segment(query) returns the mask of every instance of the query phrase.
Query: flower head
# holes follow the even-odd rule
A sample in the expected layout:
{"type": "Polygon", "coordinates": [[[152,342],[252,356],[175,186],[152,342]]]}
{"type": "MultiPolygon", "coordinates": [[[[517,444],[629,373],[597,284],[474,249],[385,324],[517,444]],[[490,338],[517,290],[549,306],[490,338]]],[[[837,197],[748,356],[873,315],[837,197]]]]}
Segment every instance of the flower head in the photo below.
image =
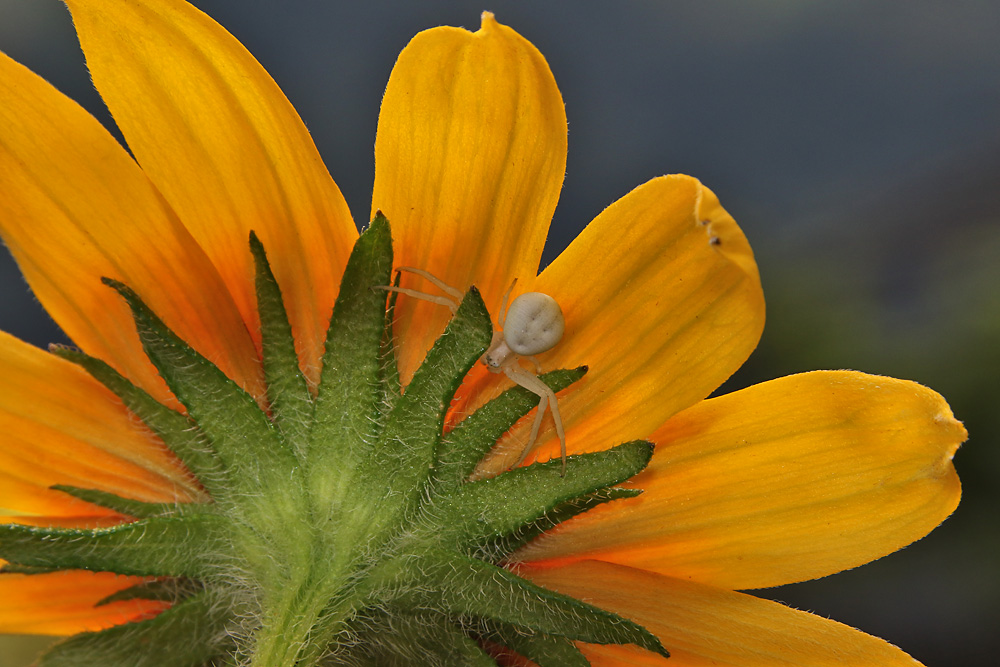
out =
{"type": "MultiPolygon", "coordinates": [[[[487,13],[478,32],[441,27],[418,34],[400,55],[388,84],[379,121],[371,226],[361,236],[301,121],[270,77],[230,34],[182,0],[69,0],[91,73],[136,160],[89,115],[23,67],[0,55],[0,231],[38,298],[81,350],[41,351],[4,334],[0,339],[0,508],[7,525],[0,530],[0,631],[79,635],[48,655],[49,664],[99,662],[144,645],[144,659],[199,665],[226,653],[254,665],[317,664],[322,659],[480,664],[513,651],[542,664],[660,664],[669,649],[674,664],[913,664],[904,652],[849,627],[738,592],[820,577],[879,558],[923,536],[950,514],[961,495],[951,458],[966,434],[939,395],[914,383],[846,371],[794,375],[715,398],[706,398],[747,359],[763,328],[764,306],[756,264],[742,232],[711,191],[687,175],[655,178],[613,203],[540,275],[538,261],[566,168],[566,120],[561,97],[544,59],[530,43],[487,13]],[[536,398],[474,365],[490,341],[490,322],[513,278],[518,292],[539,291],[554,297],[566,317],[565,336],[538,360],[557,390],[571,461],[564,477],[555,461],[516,468],[536,398]],[[466,294],[455,312],[405,293],[386,297],[393,265],[419,267],[466,294]]],[[[559,453],[554,431],[546,427],[528,461],[546,461],[559,453]]],[[[403,289],[417,289],[416,277],[401,274],[403,289]]]]}

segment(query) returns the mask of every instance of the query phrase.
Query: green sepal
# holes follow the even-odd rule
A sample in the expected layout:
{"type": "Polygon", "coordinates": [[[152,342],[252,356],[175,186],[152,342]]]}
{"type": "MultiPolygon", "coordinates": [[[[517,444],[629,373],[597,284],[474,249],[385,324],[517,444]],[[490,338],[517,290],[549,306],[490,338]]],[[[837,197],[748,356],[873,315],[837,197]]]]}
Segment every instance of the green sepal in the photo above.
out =
{"type": "Polygon", "coordinates": [[[7,562],[0,566],[0,574],[24,574],[28,575],[45,574],[58,571],[62,568],[58,567],[48,567],[30,566],[7,562]]]}
{"type": "MultiPolygon", "coordinates": [[[[492,338],[492,327],[489,314],[477,289],[473,287],[468,292],[442,334],[428,353],[386,421],[379,443],[364,461],[357,483],[361,488],[378,490],[375,502],[379,503],[390,497],[397,514],[409,510],[424,492],[424,484],[432,472],[447,410],[454,395],[465,375],[482,355],[492,338]],[[410,503],[399,499],[410,497],[410,503]]],[[[374,524],[384,524],[387,518],[386,513],[380,513],[374,524]]]]}
{"type": "Polygon", "coordinates": [[[646,441],[631,441],[608,450],[567,457],[566,474],[562,474],[562,462],[558,459],[514,469],[496,477],[466,484],[437,503],[433,509],[436,519],[442,527],[434,529],[440,532],[451,531],[461,546],[481,545],[486,542],[513,533],[526,524],[535,522],[560,505],[579,497],[627,480],[645,468],[652,456],[653,444],[646,441]]]}
{"type": "Polygon", "coordinates": [[[98,381],[120,398],[128,409],[147,425],[185,465],[211,495],[224,487],[225,470],[222,462],[209,442],[190,418],[163,405],[142,389],[136,386],[105,362],[79,351],[64,347],[50,346],[50,353],[79,365],[98,381]]]}
{"type": "Polygon", "coordinates": [[[590,662],[569,638],[539,633],[527,633],[524,629],[493,622],[483,623],[490,630],[484,635],[489,640],[506,646],[522,656],[531,660],[540,667],[590,667],[590,662]]]}
{"type": "Polygon", "coordinates": [[[433,549],[426,556],[409,556],[404,568],[410,571],[419,568],[425,582],[434,581],[437,587],[403,591],[398,594],[410,604],[445,610],[451,615],[460,616],[468,615],[528,629],[538,633],[560,636],[579,641],[601,644],[633,644],[664,656],[669,656],[657,637],[641,626],[618,615],[536,585],[506,569],[469,557],[460,556],[448,551],[433,549]]]}
{"type": "Polygon", "coordinates": [[[601,489],[558,505],[535,521],[519,528],[511,533],[499,536],[496,540],[488,540],[481,545],[479,550],[490,562],[497,562],[526,544],[536,537],[563,522],[603,504],[616,500],[634,498],[644,493],[641,489],[611,487],[613,488],[601,489]]]}
{"type": "Polygon", "coordinates": [[[102,631],[78,634],[54,646],[39,659],[38,667],[202,667],[216,657],[231,652],[234,647],[226,629],[232,612],[222,595],[210,591],[205,591],[189,597],[151,619],[116,626],[102,631]]]}
{"type": "MultiPolygon", "coordinates": [[[[379,359],[382,412],[388,415],[402,392],[401,380],[399,373],[393,332],[396,304],[399,293],[390,290],[385,314],[383,334],[380,347],[380,355],[379,359]]],[[[392,283],[392,287],[400,287],[401,273],[397,272],[392,283]]]]}
{"type": "Polygon", "coordinates": [[[235,492],[257,492],[263,482],[270,481],[294,465],[294,456],[281,435],[250,395],[229,378],[215,365],[189,346],[166,326],[128,286],[104,277],[103,282],[117,290],[131,308],[143,348],[171,390],[186,407],[189,415],[211,442],[230,472],[229,480],[235,492]]]}
{"type": "MultiPolygon", "coordinates": [[[[524,387],[515,386],[488,402],[458,424],[444,439],[441,445],[436,477],[442,489],[455,488],[472,473],[478,463],[513,425],[539,403],[539,396],[524,387]]],[[[537,377],[555,392],[563,390],[583,377],[588,370],[585,365],[574,369],[552,371],[537,377]]]]}
{"type": "Polygon", "coordinates": [[[187,578],[170,577],[143,582],[118,591],[96,602],[95,607],[103,606],[111,603],[138,599],[145,600],[154,600],[175,603],[206,590],[204,585],[197,581],[187,578]]]}
{"type": "Polygon", "coordinates": [[[555,636],[538,634],[534,635],[520,635],[515,632],[506,637],[506,645],[521,655],[531,660],[540,667],[590,667],[590,662],[570,639],[555,636]]]}
{"type": "Polygon", "coordinates": [[[388,222],[384,216],[377,215],[355,244],[344,273],[329,325],[322,362],[323,366],[316,401],[313,428],[309,440],[309,462],[315,468],[348,473],[355,469],[368,447],[358,446],[371,441],[371,434],[378,421],[380,394],[380,355],[385,324],[385,308],[387,293],[374,287],[388,284],[392,266],[392,242],[388,222]]]}
{"type": "Polygon", "coordinates": [[[212,505],[206,504],[168,503],[151,503],[125,498],[109,492],[95,489],[88,489],[66,485],[54,485],[50,488],[67,494],[90,503],[113,510],[121,514],[137,518],[142,518],[176,516],[188,516],[193,514],[212,513],[212,505]]]}
{"type": "Polygon", "coordinates": [[[221,536],[222,521],[204,516],[199,518],[151,518],[107,528],[91,529],[72,529],[42,528],[12,524],[0,525],[0,557],[18,564],[34,567],[64,569],[83,569],[146,576],[182,576],[199,577],[213,573],[213,565],[207,557],[221,536]]]}
{"type": "Polygon", "coordinates": [[[304,455],[309,428],[312,420],[314,404],[306,379],[300,368],[291,328],[281,291],[269,264],[264,247],[252,230],[248,241],[255,264],[255,280],[256,296],[261,328],[262,346],[262,361],[272,417],[287,441],[297,453],[304,455]]]}
{"type": "Polygon", "coordinates": [[[414,665],[460,665],[464,667],[496,667],[496,661],[459,627],[444,615],[426,612],[416,613],[395,609],[388,613],[365,620],[366,631],[361,635],[357,648],[344,655],[333,655],[330,664],[369,665],[373,667],[410,667],[414,665]]]}
{"type": "MultiPolygon", "coordinates": [[[[251,234],[267,396],[260,404],[170,331],[128,287],[107,279],[129,302],[144,349],[187,411],[187,416],[165,407],[101,362],[78,353],[64,353],[116,393],[195,472],[216,503],[182,505],[142,503],[101,491],[65,486],[54,488],[140,520],[107,529],[65,530],[10,526],[0,529],[0,554],[25,573],[77,568],[161,577],[107,597],[103,603],[161,599],[174,605],[158,618],[76,638],[41,664],[233,666],[255,658],[261,664],[317,664],[324,655],[372,665],[451,664],[494,666],[490,653],[508,647],[544,666],[587,664],[572,642],[633,643],[666,656],[658,640],[639,626],[616,615],[537,586],[500,566],[511,551],[550,527],[602,503],[639,492],[614,487],[646,466],[652,446],[636,441],[608,451],[570,457],[565,477],[559,460],[534,465],[479,482],[465,481],[479,460],[512,425],[538,405],[537,395],[515,386],[442,436],[444,421],[461,381],[492,340],[491,318],[476,289],[471,289],[404,392],[401,388],[394,345],[393,318],[397,293],[386,293],[393,257],[388,222],[379,213],[354,247],[331,318],[316,400],[301,372],[282,296],[259,240],[251,234]],[[83,656],[78,662],[60,662],[76,650],[83,656]]],[[[556,392],[584,376],[584,367],[540,376],[556,392]]]]}

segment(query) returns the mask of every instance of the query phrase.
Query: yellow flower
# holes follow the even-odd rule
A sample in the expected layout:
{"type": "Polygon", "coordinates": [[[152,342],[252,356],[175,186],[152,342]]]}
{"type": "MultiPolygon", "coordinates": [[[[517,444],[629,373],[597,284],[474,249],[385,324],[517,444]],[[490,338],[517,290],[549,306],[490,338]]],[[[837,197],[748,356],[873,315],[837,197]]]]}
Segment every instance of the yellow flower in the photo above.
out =
{"type": "MultiPolygon", "coordinates": [[[[670,661],[632,646],[581,645],[593,665],[753,665],[914,664],[911,658],[883,641],[829,620],[737,592],[825,576],[884,556],[927,534],[955,509],[961,492],[950,458],[967,435],[940,396],[915,383],[845,371],[800,374],[706,400],[749,356],[763,328],[764,303],[753,255],[740,229],[708,189],[689,176],[656,177],[607,208],[548,268],[535,275],[565,170],[567,131],[563,102],[547,65],[533,45],[486,13],[479,32],[440,27],[417,35],[397,60],[383,102],[375,148],[376,174],[372,205],[392,222],[396,264],[420,267],[462,290],[476,284],[492,311],[514,277],[519,291],[545,291],[563,307],[567,329],[562,343],[539,358],[546,370],[589,365],[589,374],[559,398],[570,453],[595,451],[644,437],[657,444],[652,462],[628,484],[645,491],[640,497],[617,500],[562,524],[521,549],[508,566],[530,580],[633,619],[655,633],[672,654],[670,661]]],[[[353,219],[297,114],[269,76],[230,34],[181,0],[68,0],[92,76],[132,151],[134,161],[91,116],[22,66],[0,55],[0,231],[41,303],[80,349],[105,361],[166,405],[179,405],[143,352],[129,307],[98,278],[108,276],[131,286],[176,333],[260,401],[266,401],[252,255],[245,248],[251,229],[261,238],[284,296],[300,365],[312,385],[318,382],[325,330],[357,232],[353,219]]],[[[122,516],[50,489],[55,484],[101,489],[148,502],[206,501],[206,491],[110,391],[70,362],[0,333],[0,521],[34,525],[91,527],[118,523],[122,516]]],[[[93,605],[140,580],[101,572],[0,574],[0,632],[62,634],[103,628],[158,613],[165,603],[143,599],[93,605]]],[[[401,376],[407,382],[449,317],[440,306],[400,296],[395,327],[401,376]]],[[[479,468],[479,476],[495,475],[515,462],[526,429],[519,423],[479,468]]],[[[467,413],[496,393],[495,376],[472,371],[453,411],[467,413]]],[[[559,451],[550,429],[533,455],[544,460],[559,451]]]]}

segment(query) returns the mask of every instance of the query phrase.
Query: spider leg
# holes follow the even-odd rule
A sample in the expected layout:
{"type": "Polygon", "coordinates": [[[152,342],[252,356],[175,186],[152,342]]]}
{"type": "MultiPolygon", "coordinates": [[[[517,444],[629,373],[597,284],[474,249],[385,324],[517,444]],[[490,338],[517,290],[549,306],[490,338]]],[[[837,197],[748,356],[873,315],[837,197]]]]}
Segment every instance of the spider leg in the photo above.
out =
{"type": "Polygon", "coordinates": [[[524,461],[535,443],[540,429],[549,400],[548,397],[543,395],[540,398],[535,416],[530,433],[527,445],[523,447],[521,455],[515,465],[521,465],[524,461]]]}
{"type": "Polygon", "coordinates": [[[427,271],[412,267],[400,266],[395,271],[413,273],[424,278],[447,294],[448,296],[435,295],[413,289],[394,286],[375,286],[375,289],[395,292],[448,307],[453,315],[457,312],[458,305],[462,302],[463,294],[458,290],[448,285],[427,271]]]}
{"type": "Polygon", "coordinates": [[[392,286],[385,286],[379,285],[372,288],[377,289],[401,293],[406,295],[412,297],[448,307],[452,314],[456,314],[458,306],[455,301],[448,297],[430,294],[411,289],[392,286]]]}
{"type": "Polygon", "coordinates": [[[412,273],[424,278],[433,284],[441,290],[452,297],[460,303],[464,295],[461,291],[453,287],[442,281],[432,274],[424,270],[418,268],[405,266],[396,267],[397,272],[407,272],[412,273]]]}
{"type": "Polygon", "coordinates": [[[554,392],[536,376],[512,365],[508,365],[503,368],[505,375],[517,384],[540,396],[539,411],[532,429],[531,439],[525,450],[527,452],[535,443],[542,415],[547,403],[551,408],[552,416],[560,442],[562,463],[562,475],[565,476],[566,468],[566,439],[556,396],[554,392]]]}
{"type": "Polygon", "coordinates": [[[498,327],[502,328],[505,321],[506,311],[508,304],[510,295],[512,292],[517,282],[517,278],[514,278],[511,284],[503,296],[500,309],[498,315],[498,327]]]}
{"type": "Polygon", "coordinates": [[[530,360],[533,364],[535,368],[536,374],[542,374],[542,367],[540,363],[537,358],[533,355],[528,356],[523,356],[522,358],[530,360]]]}

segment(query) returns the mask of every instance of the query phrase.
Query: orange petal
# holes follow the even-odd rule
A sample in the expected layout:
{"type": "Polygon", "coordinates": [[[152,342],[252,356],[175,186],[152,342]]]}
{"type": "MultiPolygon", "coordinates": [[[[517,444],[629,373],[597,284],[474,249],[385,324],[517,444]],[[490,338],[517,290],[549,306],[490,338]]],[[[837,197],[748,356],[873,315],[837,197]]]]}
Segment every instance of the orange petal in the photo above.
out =
{"type": "MultiPolygon", "coordinates": [[[[567,449],[576,452],[605,449],[621,442],[645,437],[674,414],[709,395],[743,363],[758,342],[764,320],[764,303],[757,271],[749,245],[735,221],[722,209],[713,193],[689,176],[668,176],[652,180],[623,197],[599,215],[539,277],[535,288],[554,297],[563,309],[567,329],[561,344],[538,357],[545,369],[570,368],[585,364],[591,369],[578,387],[560,398],[559,406],[567,431],[567,449]]],[[[527,440],[523,429],[514,431],[480,470],[492,473],[510,466],[527,440]]],[[[556,452],[551,427],[538,441],[550,440],[549,450],[539,452],[543,458],[556,452]]]]}
{"type": "Polygon", "coordinates": [[[69,635],[80,632],[101,630],[115,625],[152,616],[166,608],[167,603],[150,600],[134,600],[115,602],[95,608],[95,603],[120,590],[142,583],[143,579],[106,573],[96,573],[84,571],[65,571],[36,575],[0,574],[0,633],[21,634],[69,635]]]}
{"type": "Polygon", "coordinates": [[[70,0],[69,4],[93,79],[140,164],[218,268],[253,336],[258,335],[252,259],[248,249],[248,232],[254,229],[264,244],[288,308],[302,365],[315,380],[328,322],[344,265],[358,235],[345,201],[327,171],[301,119],[270,76],[233,36],[196,8],[179,0],[70,0]]]}
{"type": "Polygon", "coordinates": [[[616,502],[587,514],[523,550],[520,559],[596,558],[732,589],[768,587],[814,578],[854,567],[897,550],[927,534],[953,511],[960,498],[960,484],[950,459],[967,434],[938,393],[911,382],[850,372],[816,372],[782,378],[701,403],[673,418],[652,436],[658,447],[649,468],[631,481],[646,492],[637,499],[616,502]]]}
{"type": "Polygon", "coordinates": [[[802,667],[839,667],[845,665],[878,665],[882,667],[914,667],[920,663],[887,642],[836,622],[790,608],[774,602],[701,584],[607,563],[585,561],[564,567],[539,569],[524,568],[518,573],[536,583],[618,613],[639,623],[658,636],[671,654],[670,659],[663,659],[633,647],[580,645],[594,667],[641,665],[669,667],[771,667],[783,665],[802,667]]]}
{"type": "Polygon", "coordinates": [[[213,266],[133,160],[91,115],[25,68],[0,53],[0,207],[0,232],[37,297],[64,331],[86,352],[104,359],[162,400],[168,391],[142,352],[130,312],[118,295],[99,281],[102,276],[113,277],[131,286],[179,334],[249,390],[259,395],[263,389],[256,351],[237,310],[213,266]]]}
{"type": "MultiPolygon", "coordinates": [[[[492,309],[497,306],[514,276],[527,286],[534,278],[566,168],[567,130],[563,101],[546,62],[534,46],[486,12],[477,33],[445,26],[419,33],[402,52],[391,75],[383,101],[376,141],[376,171],[372,210],[381,210],[392,223],[395,240],[396,264],[424,269],[462,291],[475,283],[492,309]]],[[[401,297],[397,311],[397,331],[401,335],[400,366],[407,380],[448,319],[449,311],[436,305],[401,297]]],[[[426,291],[434,289],[414,276],[403,276],[404,286],[426,291]]]]}
{"type": "Polygon", "coordinates": [[[203,497],[183,467],[154,435],[141,428],[116,398],[77,366],[0,332],[0,432],[4,441],[0,451],[0,521],[67,525],[74,523],[92,524],[117,515],[48,488],[56,483],[88,488],[96,488],[148,502],[169,502],[190,500],[203,497]]]}

